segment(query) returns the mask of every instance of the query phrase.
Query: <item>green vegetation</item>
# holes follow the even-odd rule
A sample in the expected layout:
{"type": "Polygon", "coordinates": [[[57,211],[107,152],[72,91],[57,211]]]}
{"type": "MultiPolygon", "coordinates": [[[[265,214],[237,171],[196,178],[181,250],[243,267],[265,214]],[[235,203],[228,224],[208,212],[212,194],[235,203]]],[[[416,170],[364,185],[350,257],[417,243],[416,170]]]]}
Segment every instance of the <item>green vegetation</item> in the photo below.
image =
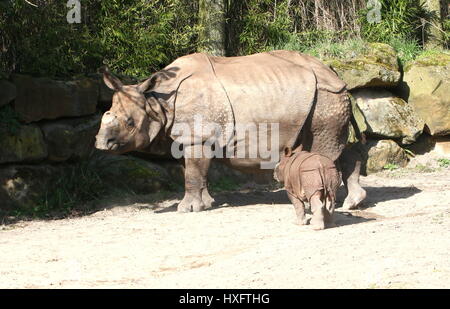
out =
{"type": "Polygon", "coordinates": [[[383,167],[383,169],[391,171],[399,169],[399,166],[396,164],[389,163],[387,164],[383,167]]]}
{"type": "Polygon", "coordinates": [[[105,198],[124,195],[133,193],[127,187],[123,186],[113,185],[109,180],[108,182],[96,166],[99,164],[95,158],[90,157],[72,164],[65,164],[63,168],[57,173],[53,173],[51,177],[43,178],[42,183],[43,190],[39,191],[29,206],[16,208],[13,215],[17,217],[51,218],[62,217],[73,214],[89,212],[95,205],[95,202],[105,198]]]}
{"type": "Polygon", "coordinates": [[[391,40],[403,37],[408,37],[412,39],[417,39],[421,38],[421,18],[427,18],[426,11],[422,3],[416,0],[379,0],[381,3],[381,19],[379,23],[369,23],[366,16],[369,10],[367,9],[360,10],[359,22],[361,26],[361,36],[370,42],[380,42],[389,43],[391,40]]]}
{"type": "Polygon", "coordinates": [[[66,168],[59,174],[54,176],[45,187],[45,190],[34,206],[24,209],[20,209],[19,215],[37,217],[43,217],[55,215],[67,215],[80,210],[86,202],[97,200],[111,194],[111,190],[103,180],[99,173],[94,169],[92,160],[84,160],[66,168]]]}
{"type": "Polygon", "coordinates": [[[417,164],[414,169],[416,172],[423,173],[428,173],[435,172],[436,170],[436,169],[429,166],[428,166],[421,164],[417,164]]]}
{"type": "Polygon", "coordinates": [[[210,188],[211,190],[216,192],[227,191],[233,191],[237,189],[238,189],[239,185],[230,177],[225,177],[225,176],[210,184],[210,188]]]}
{"type": "MultiPolygon", "coordinates": [[[[82,0],[82,23],[70,25],[66,20],[67,2],[58,0],[38,0],[36,8],[23,0],[0,1],[0,78],[6,78],[12,73],[22,73],[53,78],[66,78],[93,73],[106,63],[115,73],[143,78],[160,69],[178,57],[201,50],[205,39],[201,34],[206,29],[199,24],[200,9],[209,9],[207,5],[199,7],[199,0],[82,0]]],[[[425,65],[447,63],[450,54],[437,49],[423,51],[426,28],[433,19],[419,0],[381,0],[381,19],[379,23],[370,23],[367,19],[367,0],[223,0],[225,7],[225,43],[227,56],[243,55],[275,49],[295,50],[322,58],[346,58],[359,60],[359,56],[365,54],[369,46],[387,46],[375,43],[386,43],[392,46],[397,53],[401,63],[405,64],[414,60],[425,65]]],[[[54,212],[70,213],[88,201],[94,201],[105,197],[113,191],[110,186],[93,166],[97,162],[89,160],[74,164],[49,182],[38,203],[29,209],[20,211],[33,216],[45,216],[54,212]]],[[[20,120],[12,107],[8,105],[0,108],[0,130],[13,132],[19,129],[20,120]]],[[[210,185],[213,191],[237,190],[238,186],[232,178],[225,177],[210,185]]],[[[138,178],[157,177],[157,172],[152,173],[130,163],[128,172],[138,178]]],[[[444,33],[444,47],[448,48],[450,40],[450,22],[447,18],[442,25],[444,33]]],[[[402,172],[396,164],[387,164],[384,169],[389,171],[402,172]]],[[[449,168],[449,159],[438,159],[439,166],[449,168]]],[[[182,191],[181,185],[169,183],[170,191],[182,191]]],[[[416,170],[426,172],[431,168],[418,166],[416,170]]],[[[121,190],[132,192],[124,183],[121,190]]],[[[366,61],[374,61],[368,56],[366,61]]]]}
{"type": "Polygon", "coordinates": [[[405,64],[410,61],[414,60],[417,56],[423,53],[423,49],[418,43],[418,41],[414,39],[410,39],[403,37],[393,37],[389,40],[388,44],[393,47],[397,54],[401,64],[405,64]]]}
{"type": "Polygon", "coordinates": [[[440,167],[446,168],[450,167],[450,159],[445,158],[441,158],[437,160],[440,167]]]}
{"type": "Polygon", "coordinates": [[[52,0],[39,1],[38,7],[34,7],[23,1],[11,1],[1,4],[0,17],[0,30],[4,44],[5,52],[1,54],[0,71],[8,72],[13,71],[51,77],[65,77],[80,73],[94,72],[104,64],[108,64],[114,71],[138,77],[145,77],[177,57],[195,51],[198,44],[196,39],[198,31],[196,27],[197,12],[196,1],[171,0],[159,1],[128,1],[116,0],[104,1],[88,0],[82,1],[82,23],[69,24],[66,20],[67,9],[66,1],[52,0]]]}
{"type": "MultiPolygon", "coordinates": [[[[204,39],[199,35],[203,29],[199,23],[200,9],[198,0],[187,1],[183,0],[116,0],[106,1],[82,0],[82,23],[68,24],[66,18],[68,9],[65,1],[51,0],[40,0],[36,8],[25,1],[0,1],[0,29],[3,51],[0,55],[0,74],[5,78],[11,71],[50,77],[66,77],[94,72],[104,64],[108,64],[114,72],[139,77],[144,77],[161,68],[180,56],[200,50],[204,39]]],[[[410,61],[421,53],[425,26],[432,17],[418,0],[381,0],[381,23],[368,23],[367,18],[366,0],[252,0],[223,0],[225,4],[225,31],[227,55],[243,55],[273,49],[288,49],[301,51],[317,56],[328,55],[338,57],[352,52],[359,53],[364,47],[363,42],[381,42],[390,44],[396,49],[402,62],[410,61]]],[[[443,24],[447,47],[450,31],[450,24],[448,18],[443,24]]]]}

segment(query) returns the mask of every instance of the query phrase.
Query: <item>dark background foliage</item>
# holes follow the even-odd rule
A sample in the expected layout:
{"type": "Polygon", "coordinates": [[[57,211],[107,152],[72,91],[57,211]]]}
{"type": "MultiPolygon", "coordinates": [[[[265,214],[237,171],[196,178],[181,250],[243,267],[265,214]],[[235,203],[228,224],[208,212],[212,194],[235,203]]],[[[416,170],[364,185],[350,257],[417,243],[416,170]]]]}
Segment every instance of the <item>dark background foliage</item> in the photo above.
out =
{"type": "MultiPolygon", "coordinates": [[[[28,73],[36,76],[65,77],[94,72],[104,64],[108,64],[113,71],[138,77],[144,77],[163,67],[179,56],[197,51],[202,43],[198,34],[202,27],[198,21],[199,0],[110,0],[106,1],[82,0],[82,23],[70,24],[66,22],[67,2],[60,0],[30,0],[36,7],[23,0],[0,0],[0,74],[6,76],[12,72],[28,73]]],[[[420,47],[424,39],[424,30],[434,17],[429,15],[418,0],[382,0],[382,22],[373,24],[367,22],[366,0],[223,0],[225,4],[226,30],[226,55],[242,55],[290,45],[300,50],[306,50],[324,41],[337,42],[352,38],[378,42],[389,42],[394,39],[420,47]]],[[[447,18],[442,22],[448,47],[450,25],[447,18]]]]}

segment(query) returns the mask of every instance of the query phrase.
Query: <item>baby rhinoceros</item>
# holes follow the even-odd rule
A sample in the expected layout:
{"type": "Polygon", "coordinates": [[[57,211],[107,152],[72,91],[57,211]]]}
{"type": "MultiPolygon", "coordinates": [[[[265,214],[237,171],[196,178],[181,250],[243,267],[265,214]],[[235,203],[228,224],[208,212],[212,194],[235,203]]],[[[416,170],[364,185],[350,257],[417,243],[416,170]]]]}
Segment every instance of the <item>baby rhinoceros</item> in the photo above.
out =
{"type": "Polygon", "coordinates": [[[283,183],[290,199],[294,206],[300,225],[309,224],[305,218],[305,202],[309,203],[313,215],[311,220],[311,224],[314,230],[321,230],[328,226],[333,226],[333,216],[335,204],[336,191],[340,184],[341,180],[340,174],[336,168],[335,164],[328,158],[319,154],[303,151],[300,147],[292,151],[292,148],[285,148],[284,155],[275,169],[274,176],[277,181],[283,183]]]}

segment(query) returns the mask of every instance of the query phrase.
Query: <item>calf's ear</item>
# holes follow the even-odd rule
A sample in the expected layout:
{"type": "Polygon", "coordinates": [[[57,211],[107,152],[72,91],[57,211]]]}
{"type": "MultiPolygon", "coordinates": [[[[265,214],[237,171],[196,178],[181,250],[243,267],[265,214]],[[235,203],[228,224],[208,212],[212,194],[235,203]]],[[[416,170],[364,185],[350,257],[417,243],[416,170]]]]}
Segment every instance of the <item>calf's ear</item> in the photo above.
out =
{"type": "Polygon", "coordinates": [[[123,85],[123,83],[116,77],[111,74],[108,67],[105,66],[100,69],[100,70],[103,74],[103,79],[106,85],[111,89],[116,91],[120,91],[122,89],[123,85]]]}

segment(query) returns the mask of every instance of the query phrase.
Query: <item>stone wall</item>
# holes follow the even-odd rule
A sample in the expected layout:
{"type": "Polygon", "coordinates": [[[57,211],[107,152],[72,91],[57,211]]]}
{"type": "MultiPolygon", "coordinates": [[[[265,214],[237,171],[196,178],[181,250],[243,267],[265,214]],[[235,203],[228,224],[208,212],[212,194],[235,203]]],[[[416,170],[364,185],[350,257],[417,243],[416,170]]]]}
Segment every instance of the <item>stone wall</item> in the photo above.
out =
{"type": "MultiPolygon", "coordinates": [[[[173,190],[175,184],[183,186],[183,168],[177,162],[153,160],[149,162],[133,156],[116,157],[96,152],[93,145],[100,124],[101,114],[110,107],[112,92],[103,83],[99,74],[65,81],[14,74],[7,80],[0,80],[0,209],[11,205],[32,203],[35,196],[48,184],[51,178],[69,165],[85,160],[98,162],[91,167],[101,170],[103,177],[113,185],[128,184],[134,192],[142,193],[153,192],[163,189],[173,190]]],[[[428,55],[406,65],[404,69],[400,67],[396,52],[388,45],[376,43],[368,45],[364,52],[350,54],[338,59],[330,58],[322,60],[335,70],[347,84],[352,96],[353,111],[359,128],[368,138],[367,144],[358,146],[365,160],[365,173],[377,172],[390,165],[405,166],[412,152],[428,151],[434,147],[444,155],[448,155],[448,144],[450,140],[450,54],[446,53],[428,55]]],[[[216,181],[225,176],[243,182],[253,178],[219,166],[213,168],[211,174],[216,181]]],[[[121,77],[128,83],[135,82],[132,78],[121,77]]]]}
{"type": "Polygon", "coordinates": [[[407,165],[409,156],[436,148],[442,156],[450,155],[442,145],[450,141],[450,60],[450,53],[446,52],[425,55],[410,63],[406,64],[404,69],[400,66],[396,52],[391,46],[380,43],[370,43],[363,52],[350,54],[338,59],[321,59],[335,70],[340,77],[346,82],[352,95],[353,111],[360,129],[369,138],[366,144],[358,147],[366,161],[364,173],[371,173],[381,171],[387,166],[397,166],[402,167],[407,165]]]}

